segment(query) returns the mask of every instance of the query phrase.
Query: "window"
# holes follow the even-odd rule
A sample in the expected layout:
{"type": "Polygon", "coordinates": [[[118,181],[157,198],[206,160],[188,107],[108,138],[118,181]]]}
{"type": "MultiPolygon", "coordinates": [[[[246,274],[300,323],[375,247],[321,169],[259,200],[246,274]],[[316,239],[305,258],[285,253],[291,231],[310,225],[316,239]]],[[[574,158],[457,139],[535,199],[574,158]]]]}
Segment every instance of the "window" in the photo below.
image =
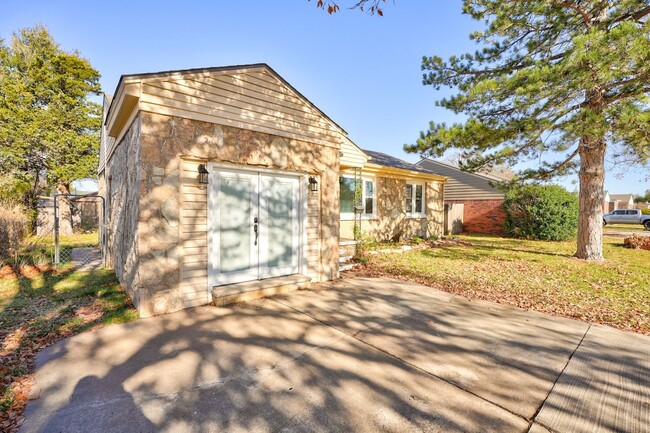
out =
{"type": "Polygon", "coordinates": [[[363,198],[364,206],[364,214],[370,215],[374,214],[374,207],[375,197],[374,186],[374,182],[370,180],[364,180],[364,200],[363,198]]]}
{"type": "Polygon", "coordinates": [[[424,204],[424,184],[407,183],[405,187],[405,209],[407,216],[420,217],[425,217],[424,204]]]}
{"type": "Polygon", "coordinates": [[[626,211],[624,210],[617,210],[613,213],[616,215],[625,215],[626,211]]]}
{"type": "Polygon", "coordinates": [[[638,211],[636,210],[627,210],[626,215],[637,215],[638,211]]]}
{"type": "Polygon", "coordinates": [[[340,213],[354,213],[355,184],[354,178],[342,177],[340,179],[340,213]]]}
{"type": "MultiPolygon", "coordinates": [[[[340,177],[340,210],[341,216],[345,219],[353,219],[355,210],[355,179],[352,177],[340,177]]],[[[361,199],[361,203],[363,207],[362,215],[369,218],[374,216],[376,195],[375,194],[374,180],[362,178],[361,191],[362,195],[361,199]]]]}

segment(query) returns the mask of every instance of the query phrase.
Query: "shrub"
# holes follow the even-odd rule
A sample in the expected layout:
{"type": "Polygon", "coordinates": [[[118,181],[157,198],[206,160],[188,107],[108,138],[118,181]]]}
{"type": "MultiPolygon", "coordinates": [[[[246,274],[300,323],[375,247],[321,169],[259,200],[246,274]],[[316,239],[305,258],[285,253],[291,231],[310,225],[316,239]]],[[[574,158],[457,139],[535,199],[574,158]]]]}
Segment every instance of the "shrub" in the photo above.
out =
{"type": "Polygon", "coordinates": [[[509,236],[529,239],[550,240],[557,241],[570,239],[576,235],[578,222],[578,196],[559,186],[553,185],[525,185],[510,189],[506,194],[503,205],[506,215],[504,230],[509,236]]]}
{"type": "Polygon", "coordinates": [[[16,254],[22,240],[27,232],[29,225],[29,221],[25,213],[19,206],[13,205],[0,204],[0,260],[4,260],[16,254]]]}
{"type": "Polygon", "coordinates": [[[650,208],[644,208],[640,210],[643,215],[650,215],[650,208]]]}

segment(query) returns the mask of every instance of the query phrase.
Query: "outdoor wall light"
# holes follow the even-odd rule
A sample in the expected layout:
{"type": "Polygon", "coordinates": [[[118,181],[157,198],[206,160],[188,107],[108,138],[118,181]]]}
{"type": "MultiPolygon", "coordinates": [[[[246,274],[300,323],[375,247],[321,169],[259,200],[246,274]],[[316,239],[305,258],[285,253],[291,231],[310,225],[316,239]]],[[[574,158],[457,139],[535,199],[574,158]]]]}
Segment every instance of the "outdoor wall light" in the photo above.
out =
{"type": "Polygon", "coordinates": [[[198,180],[200,185],[207,185],[208,183],[208,175],[209,173],[204,164],[200,164],[198,167],[198,171],[199,175],[198,176],[198,180]]]}
{"type": "Polygon", "coordinates": [[[315,177],[311,176],[308,180],[309,186],[309,190],[312,192],[317,192],[318,190],[318,183],[315,177]]]}

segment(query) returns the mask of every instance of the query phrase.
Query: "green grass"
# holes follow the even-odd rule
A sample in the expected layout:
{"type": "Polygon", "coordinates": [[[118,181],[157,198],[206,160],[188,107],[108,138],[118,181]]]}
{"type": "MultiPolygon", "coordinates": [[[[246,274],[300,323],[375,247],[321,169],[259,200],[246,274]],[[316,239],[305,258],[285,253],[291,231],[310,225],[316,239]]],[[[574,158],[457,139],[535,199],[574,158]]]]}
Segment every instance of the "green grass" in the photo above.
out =
{"type": "Polygon", "coordinates": [[[624,329],[650,334],[650,251],[625,249],[620,238],[604,237],[604,253],[607,260],[601,263],[585,262],[571,257],[575,250],[575,241],[561,242],[528,241],[482,236],[461,236],[462,240],[471,242],[471,246],[452,246],[421,249],[403,253],[370,256],[368,270],[376,273],[401,277],[472,298],[491,300],[524,308],[613,326],[624,329]]]}
{"type": "MultiPolygon", "coordinates": [[[[19,267],[27,265],[34,266],[47,266],[51,265],[54,259],[54,239],[53,235],[41,236],[32,235],[25,239],[21,248],[16,257],[9,258],[3,262],[0,261],[0,266],[4,264],[8,264],[19,267]]],[[[76,234],[69,236],[60,236],[60,268],[65,268],[70,266],[71,252],[72,248],[92,246],[98,245],[98,232],[89,232],[91,233],[76,234]]]]}
{"type": "Polygon", "coordinates": [[[639,224],[609,224],[604,227],[604,233],[612,231],[618,231],[634,233],[637,232],[643,232],[645,229],[643,225],[639,224]]]}
{"type": "Polygon", "coordinates": [[[129,322],[139,317],[112,271],[104,269],[88,272],[67,269],[59,272],[48,271],[41,272],[31,269],[23,275],[0,279],[0,426],[10,411],[21,412],[27,397],[23,391],[33,369],[33,359],[37,352],[63,338],[108,324],[129,322]]]}

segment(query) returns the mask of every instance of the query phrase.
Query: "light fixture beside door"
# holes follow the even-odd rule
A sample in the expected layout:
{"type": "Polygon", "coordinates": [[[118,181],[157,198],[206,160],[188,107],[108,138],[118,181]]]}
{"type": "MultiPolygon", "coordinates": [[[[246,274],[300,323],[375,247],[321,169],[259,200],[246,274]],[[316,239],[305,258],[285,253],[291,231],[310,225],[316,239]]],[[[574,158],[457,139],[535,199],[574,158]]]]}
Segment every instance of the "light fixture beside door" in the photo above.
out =
{"type": "Polygon", "coordinates": [[[204,164],[199,164],[198,169],[198,181],[199,185],[207,185],[208,183],[208,178],[209,172],[204,164]]]}
{"type": "Polygon", "coordinates": [[[315,177],[311,176],[308,178],[309,190],[311,192],[317,192],[318,190],[318,182],[315,177]]]}

